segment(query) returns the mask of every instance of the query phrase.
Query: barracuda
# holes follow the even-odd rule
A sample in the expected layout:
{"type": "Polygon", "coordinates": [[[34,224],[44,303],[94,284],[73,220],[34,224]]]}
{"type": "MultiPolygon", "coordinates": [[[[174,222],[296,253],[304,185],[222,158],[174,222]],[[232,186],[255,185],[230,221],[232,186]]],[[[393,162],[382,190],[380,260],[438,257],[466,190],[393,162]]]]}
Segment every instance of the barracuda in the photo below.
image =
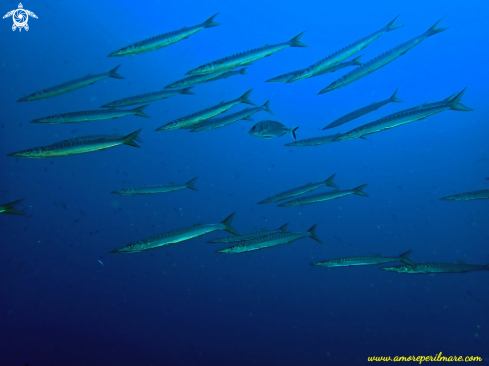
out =
{"type": "Polygon", "coordinates": [[[365,115],[378,109],[385,105],[394,102],[399,103],[403,102],[397,96],[398,89],[397,88],[391,97],[387,99],[380,102],[375,102],[367,106],[363,107],[345,115],[334,121],[322,129],[324,130],[332,128],[337,127],[348,122],[365,115]]]}
{"type": "Polygon", "coordinates": [[[334,199],[353,194],[368,197],[368,195],[362,191],[368,184],[365,184],[350,190],[337,190],[303,197],[278,205],[278,207],[288,207],[306,205],[334,199]]]}
{"type": "Polygon", "coordinates": [[[371,256],[351,257],[341,258],[337,258],[313,263],[309,264],[312,266],[329,267],[327,268],[340,267],[352,266],[375,265],[382,264],[392,262],[402,262],[411,265],[413,264],[408,258],[412,251],[412,249],[398,256],[388,257],[378,254],[371,256]]]}
{"type": "Polygon", "coordinates": [[[440,200],[455,201],[465,201],[472,200],[489,199],[489,189],[485,189],[487,190],[481,190],[477,191],[467,192],[441,198],[440,200]]]}
{"type": "Polygon", "coordinates": [[[167,124],[156,129],[156,131],[170,130],[177,129],[186,129],[184,128],[192,129],[197,124],[202,121],[206,120],[219,114],[224,112],[238,104],[243,103],[253,105],[257,105],[248,99],[253,89],[251,89],[248,91],[239,98],[228,102],[223,102],[215,106],[202,110],[168,123],[167,124]]]}
{"type": "Polygon", "coordinates": [[[52,87],[33,93],[25,97],[19,99],[17,102],[22,102],[40,100],[49,98],[70,92],[81,88],[89,85],[106,78],[110,78],[125,79],[121,75],[117,74],[117,70],[120,66],[119,64],[118,66],[106,73],[99,74],[93,75],[88,75],[82,78],[71,81],[52,87]]]}
{"type": "Polygon", "coordinates": [[[112,191],[111,194],[130,195],[155,194],[160,193],[165,193],[187,188],[197,191],[199,190],[193,185],[198,178],[196,177],[186,183],[182,184],[172,184],[147,186],[128,188],[117,191],[112,191]]]}
{"type": "Polygon", "coordinates": [[[364,77],[388,64],[404,54],[427,38],[448,29],[449,28],[437,28],[443,17],[424,33],[419,36],[399,45],[392,49],[378,56],[346,74],[339,79],[330,84],[329,86],[321,90],[318,94],[322,94],[345,86],[364,77]]]}
{"type": "Polygon", "coordinates": [[[305,69],[298,75],[286,82],[289,83],[312,77],[322,73],[323,71],[353,55],[366,47],[382,35],[393,30],[403,27],[403,25],[394,25],[395,22],[399,16],[399,15],[385,26],[379,30],[365,37],[361,38],[349,45],[326,57],[305,69]]]}
{"type": "Polygon", "coordinates": [[[118,100],[102,105],[101,108],[113,108],[129,106],[137,104],[142,104],[151,102],[171,97],[177,95],[183,94],[190,95],[196,94],[190,91],[191,87],[187,87],[187,88],[175,90],[163,90],[155,92],[143,94],[138,95],[118,100]]]}
{"type": "Polygon", "coordinates": [[[486,265],[468,264],[464,261],[459,261],[455,263],[422,263],[410,265],[406,265],[387,267],[383,267],[380,269],[399,273],[416,274],[422,274],[445,273],[465,273],[473,271],[489,270],[489,264],[486,265]]]}
{"type": "Polygon", "coordinates": [[[228,78],[239,74],[243,75],[247,75],[247,67],[241,69],[229,71],[223,70],[212,74],[194,75],[188,77],[177,81],[169,85],[165,86],[166,89],[171,88],[176,88],[214,81],[216,80],[228,78]]]}
{"type": "Polygon", "coordinates": [[[272,196],[265,199],[259,202],[258,204],[263,204],[272,203],[280,201],[299,195],[306,193],[324,186],[328,186],[336,188],[340,188],[332,181],[336,175],[335,173],[326,180],[322,182],[316,183],[309,183],[303,186],[291,189],[272,196]]]}
{"type": "Polygon", "coordinates": [[[462,97],[466,90],[466,88],[460,92],[442,101],[429,104],[424,104],[420,106],[401,111],[387,116],[375,121],[359,127],[341,135],[334,140],[339,141],[361,138],[366,135],[376,133],[412,122],[426,118],[433,115],[447,110],[468,111],[472,111],[472,109],[467,107],[460,103],[462,97]]]}
{"type": "Polygon", "coordinates": [[[131,243],[121,248],[113,250],[109,253],[130,253],[139,252],[173,244],[192,239],[217,230],[222,230],[227,231],[235,235],[239,234],[230,226],[235,213],[233,213],[222,222],[218,224],[197,224],[193,226],[184,228],[159,235],[146,239],[131,243]]]}
{"type": "Polygon", "coordinates": [[[141,129],[126,136],[116,139],[105,139],[89,140],[81,138],[80,141],[67,140],[46,146],[29,149],[9,154],[7,156],[29,158],[42,158],[57,157],[73,155],[92,152],[105,149],[123,144],[135,147],[140,147],[134,142],[141,130],[141,129]]]}
{"type": "Polygon", "coordinates": [[[214,27],[220,25],[220,23],[214,22],[214,18],[219,14],[217,13],[201,24],[189,27],[184,27],[180,29],[149,38],[122,48],[109,54],[108,57],[114,57],[127,56],[139,54],[157,50],[187,38],[196,33],[206,28],[214,27]]]}
{"type": "Polygon", "coordinates": [[[326,144],[337,141],[335,139],[341,136],[341,133],[338,133],[334,135],[323,136],[306,139],[296,141],[283,145],[286,146],[304,147],[307,146],[314,146],[326,144]]]}
{"type": "Polygon", "coordinates": [[[247,233],[241,234],[237,236],[233,236],[223,237],[215,239],[208,241],[208,243],[229,243],[242,242],[259,238],[276,234],[282,233],[286,233],[287,227],[289,223],[286,223],[279,228],[270,230],[264,229],[258,231],[247,233]]]}
{"type": "Polygon", "coordinates": [[[300,41],[301,38],[305,32],[303,32],[290,40],[279,44],[271,45],[266,45],[262,47],[243,52],[219,59],[198,67],[186,73],[186,75],[194,75],[214,73],[223,70],[228,71],[237,67],[250,65],[255,61],[273,54],[289,47],[309,47],[300,41]]]}
{"type": "Polygon", "coordinates": [[[284,244],[290,243],[297,240],[304,238],[309,237],[317,241],[322,244],[322,242],[316,235],[316,230],[317,224],[315,224],[306,232],[302,232],[280,233],[238,243],[238,244],[231,247],[216,251],[216,253],[235,254],[259,250],[284,244]]]}

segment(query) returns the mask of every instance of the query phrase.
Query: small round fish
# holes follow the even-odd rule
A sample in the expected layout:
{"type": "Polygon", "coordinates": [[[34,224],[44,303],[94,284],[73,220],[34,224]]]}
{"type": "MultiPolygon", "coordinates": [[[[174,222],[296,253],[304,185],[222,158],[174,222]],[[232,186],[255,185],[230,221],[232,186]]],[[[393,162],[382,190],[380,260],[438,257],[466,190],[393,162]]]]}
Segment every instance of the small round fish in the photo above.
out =
{"type": "Polygon", "coordinates": [[[280,137],[289,132],[296,140],[296,136],[295,132],[299,127],[292,128],[288,128],[279,122],[268,120],[263,121],[259,122],[252,127],[248,133],[253,136],[263,138],[267,138],[265,139],[276,137],[280,137]]]}

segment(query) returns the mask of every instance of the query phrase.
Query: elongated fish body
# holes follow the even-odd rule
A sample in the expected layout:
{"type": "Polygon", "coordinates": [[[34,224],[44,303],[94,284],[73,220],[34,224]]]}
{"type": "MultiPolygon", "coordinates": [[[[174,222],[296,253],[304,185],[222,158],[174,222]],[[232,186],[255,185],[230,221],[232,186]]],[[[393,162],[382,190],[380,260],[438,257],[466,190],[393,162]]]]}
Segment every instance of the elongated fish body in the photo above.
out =
{"type": "Polygon", "coordinates": [[[156,129],[156,131],[170,130],[177,129],[193,129],[193,126],[197,124],[202,121],[206,120],[219,114],[224,112],[238,104],[243,103],[252,105],[256,105],[252,101],[248,99],[253,89],[251,89],[248,91],[239,98],[228,102],[222,102],[217,105],[194,113],[178,119],[156,129]]]}
{"type": "Polygon", "coordinates": [[[244,241],[237,244],[231,247],[216,251],[216,253],[232,254],[236,254],[246,252],[254,251],[267,248],[289,243],[306,237],[310,237],[318,242],[322,243],[320,239],[315,235],[317,224],[316,224],[306,232],[279,233],[251,240],[244,241]]]}
{"type": "Polygon", "coordinates": [[[1,205],[0,206],[0,214],[8,214],[21,215],[25,215],[25,213],[16,209],[15,210],[15,206],[24,201],[24,199],[20,199],[12,202],[1,205]]]}
{"type": "Polygon", "coordinates": [[[193,75],[177,81],[169,85],[165,86],[166,89],[171,88],[176,88],[198,84],[205,83],[221,79],[225,79],[238,74],[247,75],[247,67],[241,69],[228,71],[224,70],[211,74],[193,75]]]}
{"type": "Polygon", "coordinates": [[[283,43],[272,45],[266,45],[262,47],[243,52],[219,59],[198,67],[186,73],[186,75],[196,75],[213,73],[224,70],[228,71],[240,66],[245,66],[250,65],[255,61],[273,54],[289,47],[308,47],[304,44],[300,40],[304,32],[303,32],[290,40],[283,43]]]}
{"type": "Polygon", "coordinates": [[[250,116],[261,111],[266,111],[273,114],[269,107],[269,100],[263,106],[252,108],[247,108],[239,112],[226,116],[219,118],[215,118],[204,120],[204,121],[193,126],[193,129],[189,132],[199,132],[211,130],[219,128],[224,127],[235,122],[239,120],[252,120],[250,116]]]}
{"type": "Polygon", "coordinates": [[[295,140],[296,136],[295,132],[299,127],[292,128],[288,128],[280,122],[268,120],[263,121],[259,122],[252,127],[248,133],[253,136],[267,139],[276,137],[280,137],[288,133],[292,135],[295,140]]]}
{"type": "Polygon", "coordinates": [[[160,49],[187,38],[196,33],[206,28],[218,26],[221,23],[214,22],[214,18],[218,15],[217,13],[203,23],[193,26],[184,28],[155,36],[122,48],[109,54],[108,57],[112,57],[129,56],[154,51],[160,49]]]}
{"type": "Polygon", "coordinates": [[[460,101],[466,89],[464,89],[459,93],[442,101],[429,104],[425,104],[389,115],[370,123],[361,126],[343,134],[334,140],[339,141],[361,138],[366,135],[376,133],[412,122],[426,118],[430,116],[447,110],[469,111],[473,110],[460,103],[460,101]]]}
{"type": "Polygon", "coordinates": [[[442,198],[440,200],[459,201],[478,200],[485,199],[489,199],[489,189],[485,189],[487,190],[483,190],[468,192],[463,193],[442,198]]]}
{"type": "Polygon", "coordinates": [[[350,190],[336,190],[329,192],[322,193],[298,198],[297,199],[280,204],[278,207],[288,207],[306,205],[334,199],[353,194],[367,197],[369,196],[362,191],[368,184],[363,185],[358,187],[350,190]]]}
{"type": "Polygon", "coordinates": [[[197,177],[184,184],[171,184],[161,185],[147,186],[128,188],[117,191],[110,192],[114,194],[127,195],[137,195],[148,194],[165,193],[187,188],[197,191],[199,190],[193,185],[197,179],[197,177]]]}
{"type": "Polygon", "coordinates": [[[121,75],[117,74],[117,70],[120,66],[119,64],[118,66],[106,73],[99,74],[93,75],[88,75],[82,78],[71,81],[52,87],[33,93],[25,97],[19,99],[17,102],[22,102],[40,100],[49,98],[53,97],[73,91],[107,78],[111,78],[124,79],[121,75]]]}
{"type": "Polygon", "coordinates": [[[43,158],[67,156],[91,152],[105,149],[123,144],[136,147],[140,147],[134,142],[138,136],[141,129],[126,136],[124,136],[118,139],[106,139],[88,140],[83,138],[79,141],[73,141],[67,140],[46,146],[29,149],[9,154],[8,156],[28,158],[43,158]]]}
{"type": "Polygon", "coordinates": [[[220,224],[199,224],[173,231],[135,242],[129,244],[121,248],[111,251],[111,253],[131,253],[143,251],[173,244],[192,239],[217,230],[223,230],[238,235],[238,233],[230,226],[235,213],[233,213],[220,224]]]}
{"type": "MultiPolygon", "coordinates": [[[[110,140],[119,139],[125,137],[117,133],[114,134],[108,135],[94,135],[82,136],[69,139],[58,142],[59,143],[75,142],[82,141],[106,140],[110,140]]],[[[134,141],[140,142],[144,142],[138,137],[140,136],[135,136],[134,141]]]]}
{"type": "MultiPolygon", "coordinates": [[[[337,71],[346,67],[357,65],[362,65],[360,58],[363,56],[358,56],[358,57],[350,61],[343,62],[332,66],[318,73],[311,76],[319,76],[328,73],[337,71]]],[[[265,81],[267,82],[286,82],[295,77],[303,74],[306,69],[298,70],[284,74],[278,76],[265,81]]]]}
{"type": "Polygon", "coordinates": [[[324,186],[328,186],[336,188],[339,188],[333,181],[336,174],[334,174],[326,180],[322,182],[316,183],[309,183],[303,186],[291,189],[277,194],[267,198],[259,202],[258,204],[263,204],[272,203],[280,201],[296,196],[306,193],[324,186]]]}
{"type": "Polygon", "coordinates": [[[77,123],[110,119],[133,115],[149,118],[143,111],[148,105],[145,105],[131,110],[112,109],[84,111],[60,114],[33,120],[30,123],[62,124],[69,123],[77,123]]]}
{"type": "Polygon", "coordinates": [[[422,263],[410,265],[405,265],[389,267],[383,267],[380,269],[399,273],[416,274],[422,274],[445,273],[465,273],[473,271],[489,270],[489,265],[484,265],[468,264],[463,261],[461,261],[454,263],[422,263]]]}
{"type": "Polygon", "coordinates": [[[397,88],[393,95],[389,98],[380,102],[375,102],[371,104],[356,110],[343,116],[328,125],[322,129],[325,130],[331,128],[337,127],[348,122],[360,117],[376,110],[380,108],[389,103],[394,102],[398,103],[403,102],[397,96],[397,88]]]}
{"type": "Polygon", "coordinates": [[[449,28],[437,28],[438,24],[441,22],[442,18],[423,34],[397,46],[394,48],[378,56],[346,74],[322,90],[317,94],[322,94],[345,86],[364,77],[388,64],[404,54],[427,38],[449,28]]]}
{"type": "Polygon", "coordinates": [[[340,134],[342,133],[338,133],[334,135],[323,136],[312,138],[300,140],[295,141],[291,143],[285,144],[285,146],[305,147],[306,146],[314,146],[326,144],[337,141],[335,139],[342,135],[340,134]]]}
{"type": "Polygon", "coordinates": [[[286,82],[290,83],[293,82],[321,74],[322,72],[330,67],[335,65],[363,49],[385,33],[403,27],[403,25],[395,25],[394,23],[399,16],[397,16],[388,24],[379,30],[365,37],[361,38],[349,45],[341,49],[303,70],[303,72],[286,82]]]}
{"type": "Polygon", "coordinates": [[[413,264],[408,258],[412,251],[411,250],[398,256],[388,257],[378,254],[371,256],[352,257],[342,258],[337,258],[319,262],[309,264],[313,266],[327,267],[331,268],[336,267],[357,266],[370,265],[375,265],[387,263],[392,262],[402,262],[411,265],[413,264]]]}
{"type": "Polygon", "coordinates": [[[162,90],[155,92],[143,94],[138,95],[111,102],[100,107],[102,108],[113,108],[129,106],[137,104],[144,104],[182,94],[194,95],[194,93],[190,91],[191,87],[175,90],[162,90]]]}
{"type": "Polygon", "coordinates": [[[263,229],[259,231],[241,234],[237,236],[231,236],[223,237],[215,239],[208,241],[208,243],[229,243],[242,242],[251,240],[280,233],[287,233],[286,228],[287,230],[288,223],[287,223],[277,229],[267,230],[268,229],[263,229]]]}

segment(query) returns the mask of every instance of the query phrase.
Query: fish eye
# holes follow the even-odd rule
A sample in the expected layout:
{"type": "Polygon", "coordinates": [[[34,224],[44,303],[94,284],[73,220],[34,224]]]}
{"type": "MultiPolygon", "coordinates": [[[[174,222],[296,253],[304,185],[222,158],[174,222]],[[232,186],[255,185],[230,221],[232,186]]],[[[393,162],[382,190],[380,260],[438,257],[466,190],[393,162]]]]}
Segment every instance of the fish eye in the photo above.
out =
{"type": "Polygon", "coordinates": [[[205,66],[200,66],[199,69],[204,69],[205,66]]]}
{"type": "Polygon", "coordinates": [[[123,51],[124,51],[128,48],[126,47],[124,47],[120,50],[123,51]]]}
{"type": "Polygon", "coordinates": [[[27,150],[23,153],[30,154],[31,152],[31,150],[27,150]]]}
{"type": "Polygon", "coordinates": [[[134,245],[135,244],[130,244],[129,243],[128,248],[132,248],[134,245]]]}

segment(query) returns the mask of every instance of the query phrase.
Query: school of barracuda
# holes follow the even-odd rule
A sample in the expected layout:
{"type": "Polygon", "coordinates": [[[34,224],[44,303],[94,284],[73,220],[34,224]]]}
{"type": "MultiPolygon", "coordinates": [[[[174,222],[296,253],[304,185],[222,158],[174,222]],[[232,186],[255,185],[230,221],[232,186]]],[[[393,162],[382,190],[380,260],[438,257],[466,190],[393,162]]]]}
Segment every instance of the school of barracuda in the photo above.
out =
{"type": "MultiPolygon", "coordinates": [[[[187,72],[188,76],[174,82],[159,90],[106,103],[99,110],[78,111],[37,118],[30,123],[61,124],[106,120],[132,115],[150,118],[143,110],[152,102],[182,94],[189,95],[197,94],[193,88],[197,85],[235,76],[248,74],[248,69],[254,62],[288,48],[309,47],[301,41],[305,31],[287,41],[256,48],[208,62],[187,72]],[[139,104],[144,105],[131,109],[118,109],[139,104]]],[[[443,17],[422,34],[389,50],[366,62],[361,61],[363,54],[347,60],[386,33],[404,27],[395,23],[399,15],[375,32],[359,39],[307,67],[271,78],[265,81],[290,84],[307,78],[316,77],[347,68],[355,67],[317,93],[324,94],[345,86],[378,70],[403,55],[426,39],[448,29],[439,27],[443,17]]],[[[235,212],[220,223],[203,224],[199,223],[127,244],[110,253],[134,253],[178,243],[219,230],[226,231],[233,235],[212,240],[208,243],[233,245],[215,252],[223,254],[239,254],[269,248],[307,238],[323,243],[316,234],[317,223],[305,232],[287,232],[288,223],[276,229],[268,229],[240,234],[231,226],[235,212]]],[[[427,103],[396,112],[348,131],[296,140],[296,132],[299,126],[286,126],[279,121],[265,120],[256,123],[248,132],[252,136],[268,139],[290,134],[296,141],[284,145],[300,147],[316,146],[359,138],[430,117],[435,114],[447,111],[472,111],[461,102],[465,89],[439,102],[427,103]]],[[[178,129],[187,129],[191,132],[202,132],[224,127],[241,120],[252,120],[251,115],[264,111],[274,115],[270,107],[270,99],[259,107],[249,99],[252,89],[239,97],[182,117],[158,127],[155,131],[168,131],[178,129]],[[256,106],[222,116],[221,114],[242,103],[256,106]]],[[[380,254],[330,259],[310,264],[314,266],[329,268],[364,265],[376,265],[393,262],[403,262],[400,266],[384,267],[380,269],[400,273],[464,273],[472,271],[489,270],[489,265],[468,264],[463,261],[451,263],[414,263],[408,258],[412,250],[399,255],[385,256],[380,254]]],[[[140,129],[125,135],[97,135],[81,136],[33,148],[27,148],[7,155],[20,158],[49,158],[93,152],[121,145],[138,147],[140,129]]],[[[369,197],[363,190],[368,184],[363,184],[351,189],[341,189],[333,182],[334,174],[324,181],[316,183],[308,183],[300,187],[282,187],[289,190],[274,194],[257,204],[267,204],[293,199],[277,205],[281,208],[314,204],[351,195],[369,197]],[[327,186],[335,189],[311,195],[304,194],[327,186]]],[[[205,29],[220,26],[214,19],[217,13],[202,23],[148,38],[110,53],[108,57],[132,56],[158,50],[185,39],[205,29]]],[[[124,79],[118,72],[120,64],[108,72],[86,76],[35,92],[19,99],[18,102],[38,101],[74,91],[107,78],[124,79]]],[[[110,192],[121,195],[134,195],[166,193],[187,188],[196,191],[195,178],[185,183],[146,182],[154,185],[124,188],[110,192]]],[[[397,88],[390,97],[382,101],[362,106],[326,125],[322,130],[336,128],[379,109],[389,103],[402,103],[397,88]]],[[[489,199],[489,189],[465,192],[441,198],[446,201],[460,201],[489,199]]],[[[16,209],[23,199],[0,205],[0,214],[24,215],[23,211],[16,209]]]]}

